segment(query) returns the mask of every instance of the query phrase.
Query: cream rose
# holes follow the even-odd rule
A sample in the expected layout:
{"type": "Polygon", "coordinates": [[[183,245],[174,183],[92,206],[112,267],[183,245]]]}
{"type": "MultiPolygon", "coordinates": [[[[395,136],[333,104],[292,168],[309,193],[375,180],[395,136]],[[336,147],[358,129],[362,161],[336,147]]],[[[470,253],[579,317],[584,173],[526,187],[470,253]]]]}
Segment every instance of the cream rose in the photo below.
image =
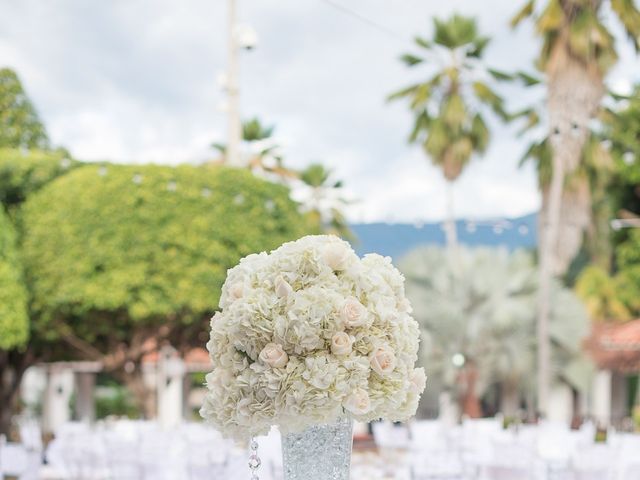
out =
{"type": "Polygon", "coordinates": [[[279,368],[283,367],[287,364],[288,360],[288,355],[283,349],[281,345],[273,343],[268,343],[262,350],[259,355],[260,360],[264,363],[270,366],[275,368],[279,368]]]}
{"type": "Polygon", "coordinates": [[[243,297],[244,290],[244,286],[242,282],[237,282],[230,286],[229,293],[232,299],[239,299],[243,297]]]}
{"type": "Polygon", "coordinates": [[[347,355],[352,352],[352,348],[353,340],[347,333],[343,332],[338,332],[332,336],[331,343],[331,352],[335,355],[347,355]]]}
{"type": "Polygon", "coordinates": [[[427,378],[425,373],[424,368],[417,368],[412,371],[409,377],[410,384],[410,388],[412,392],[419,394],[423,392],[426,386],[426,382],[427,378]]]}
{"type": "Polygon", "coordinates": [[[382,345],[374,349],[369,358],[371,367],[378,375],[383,376],[390,374],[396,368],[396,357],[394,352],[388,345],[382,345]]]}
{"type": "Polygon", "coordinates": [[[293,289],[289,283],[284,279],[282,275],[279,275],[276,279],[274,283],[275,291],[276,295],[281,298],[287,298],[292,292],[293,294],[293,289]]]}
{"type": "Polygon", "coordinates": [[[348,297],[343,304],[340,313],[341,319],[346,327],[352,328],[361,326],[366,324],[367,320],[367,309],[354,297],[348,297]]]}
{"type": "Polygon", "coordinates": [[[344,400],[343,405],[345,409],[357,415],[362,415],[368,413],[371,409],[371,405],[369,396],[366,390],[359,388],[354,391],[344,400]]]}
{"type": "Polygon", "coordinates": [[[325,245],[322,251],[322,257],[325,263],[334,271],[341,271],[346,269],[349,265],[351,258],[351,249],[341,241],[334,241],[325,245]]]}

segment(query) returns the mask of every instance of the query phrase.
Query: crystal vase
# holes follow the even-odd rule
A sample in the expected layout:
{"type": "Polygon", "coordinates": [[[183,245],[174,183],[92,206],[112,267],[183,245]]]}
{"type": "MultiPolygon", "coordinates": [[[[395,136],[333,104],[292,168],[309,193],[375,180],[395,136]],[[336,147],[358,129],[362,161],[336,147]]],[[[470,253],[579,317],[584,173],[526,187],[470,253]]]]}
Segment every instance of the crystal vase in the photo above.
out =
{"type": "Polygon", "coordinates": [[[285,480],[348,480],[349,476],[352,446],[353,420],[342,416],[335,423],[323,425],[314,425],[299,433],[282,435],[283,467],[285,480]]]}

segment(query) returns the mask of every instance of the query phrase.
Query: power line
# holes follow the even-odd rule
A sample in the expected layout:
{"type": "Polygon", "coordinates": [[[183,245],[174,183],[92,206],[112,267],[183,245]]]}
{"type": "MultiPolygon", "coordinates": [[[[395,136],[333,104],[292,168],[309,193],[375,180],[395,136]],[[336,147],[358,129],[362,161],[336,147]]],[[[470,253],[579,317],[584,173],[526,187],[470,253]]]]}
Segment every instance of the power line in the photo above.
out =
{"type": "Polygon", "coordinates": [[[332,0],[320,0],[324,3],[349,16],[356,19],[361,22],[366,24],[383,33],[397,40],[406,41],[406,38],[389,28],[343,5],[332,0]]]}

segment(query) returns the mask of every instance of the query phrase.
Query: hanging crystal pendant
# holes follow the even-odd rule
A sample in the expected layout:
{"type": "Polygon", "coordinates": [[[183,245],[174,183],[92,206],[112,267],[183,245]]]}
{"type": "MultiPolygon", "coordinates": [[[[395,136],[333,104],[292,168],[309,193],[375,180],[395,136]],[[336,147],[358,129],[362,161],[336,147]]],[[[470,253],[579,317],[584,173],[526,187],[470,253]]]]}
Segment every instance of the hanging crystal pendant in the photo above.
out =
{"type": "Polygon", "coordinates": [[[349,476],[352,446],[353,420],[342,416],[335,423],[324,425],[314,425],[299,433],[283,434],[282,441],[284,480],[349,480],[349,476]]]}
{"type": "Polygon", "coordinates": [[[259,457],[257,452],[258,448],[258,444],[256,440],[252,438],[250,444],[250,454],[249,458],[248,465],[251,471],[251,475],[250,480],[259,480],[259,477],[257,471],[261,465],[261,460],[259,457]]]}

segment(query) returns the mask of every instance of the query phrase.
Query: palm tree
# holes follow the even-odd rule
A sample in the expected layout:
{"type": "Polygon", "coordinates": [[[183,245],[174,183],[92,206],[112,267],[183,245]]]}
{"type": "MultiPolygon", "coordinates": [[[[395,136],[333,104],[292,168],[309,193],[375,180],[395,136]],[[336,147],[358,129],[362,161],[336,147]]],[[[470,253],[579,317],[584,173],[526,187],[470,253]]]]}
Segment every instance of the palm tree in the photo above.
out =
{"type": "Polygon", "coordinates": [[[301,200],[304,209],[312,216],[314,223],[321,225],[324,232],[337,235],[345,239],[354,240],[355,238],[342,211],[350,202],[342,196],[343,183],[339,180],[333,180],[331,170],[326,169],[323,165],[316,163],[310,165],[299,173],[299,178],[302,184],[301,200]]]}
{"type": "MultiPolygon", "coordinates": [[[[406,279],[406,291],[414,309],[414,315],[422,329],[421,360],[435,382],[457,393],[464,413],[473,416],[480,412],[479,397],[492,385],[501,384],[502,408],[504,415],[513,415],[524,398],[530,398],[535,386],[529,375],[535,364],[535,308],[538,286],[535,264],[531,254],[521,251],[510,253],[504,249],[477,248],[473,249],[459,248],[456,253],[436,247],[421,247],[409,253],[399,264],[406,279]],[[471,378],[475,379],[475,383],[463,382],[471,378]]],[[[585,388],[588,381],[575,375],[577,365],[582,364],[581,340],[588,332],[588,320],[583,306],[573,293],[558,282],[554,282],[552,291],[554,300],[551,326],[555,379],[569,383],[578,390],[585,388]]]]}
{"type": "MultiPolygon", "coordinates": [[[[538,62],[538,68],[546,73],[547,81],[547,105],[550,131],[549,142],[551,149],[551,178],[542,216],[545,223],[541,228],[540,255],[540,294],[538,312],[538,407],[545,414],[549,395],[550,373],[549,319],[551,279],[562,272],[557,261],[558,244],[565,243],[563,238],[559,236],[566,174],[575,170],[579,164],[584,146],[589,136],[589,124],[598,111],[605,91],[603,78],[617,60],[613,36],[602,21],[603,0],[547,0],[542,10],[538,13],[535,0],[528,0],[512,20],[512,25],[516,26],[524,19],[532,17],[543,43],[538,62]]],[[[610,0],[610,7],[620,20],[636,48],[640,50],[640,13],[631,0],[610,0]]]]}
{"type": "MultiPolygon", "coordinates": [[[[247,160],[242,163],[257,174],[270,177],[276,180],[285,180],[297,177],[296,173],[284,165],[283,158],[280,152],[280,146],[273,140],[273,133],[276,127],[272,125],[268,126],[263,124],[256,116],[242,123],[242,134],[243,146],[240,155],[245,156],[247,160]]],[[[219,163],[225,163],[226,145],[219,143],[215,143],[211,146],[220,152],[221,156],[219,163]]]]}
{"type": "Polygon", "coordinates": [[[442,170],[449,187],[447,214],[447,241],[450,246],[457,243],[454,219],[452,185],[474,155],[481,155],[486,151],[490,138],[490,133],[484,117],[484,111],[487,107],[503,120],[509,118],[503,107],[503,99],[490,87],[490,80],[503,77],[500,73],[485,67],[482,63],[482,56],[489,41],[488,37],[480,36],[475,19],[454,15],[447,20],[434,19],[434,33],[431,41],[419,36],[414,41],[421,50],[421,54],[405,54],[400,59],[409,67],[427,66],[430,70],[425,81],[407,87],[390,95],[389,100],[406,98],[415,117],[415,124],[409,140],[420,144],[433,163],[442,170]]]}

